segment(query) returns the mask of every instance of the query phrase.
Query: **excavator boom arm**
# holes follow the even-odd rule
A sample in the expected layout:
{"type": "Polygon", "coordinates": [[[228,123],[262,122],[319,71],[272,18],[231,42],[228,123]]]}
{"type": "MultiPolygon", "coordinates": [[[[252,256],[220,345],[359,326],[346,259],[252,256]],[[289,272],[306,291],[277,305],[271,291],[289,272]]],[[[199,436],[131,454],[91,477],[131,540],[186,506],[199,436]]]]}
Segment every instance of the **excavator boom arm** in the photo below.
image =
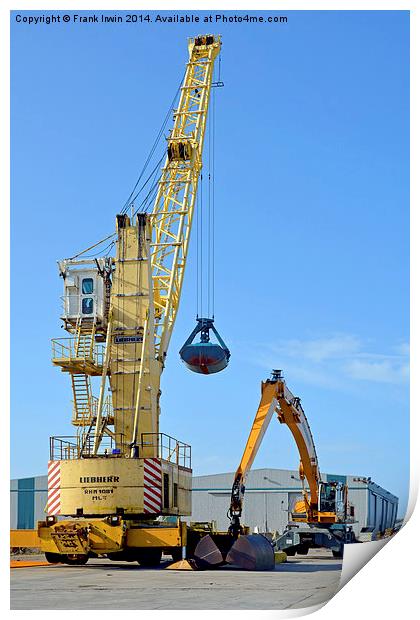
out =
{"type": "Polygon", "coordinates": [[[305,494],[306,511],[316,511],[318,506],[320,474],[315,445],[309,425],[299,398],[294,396],[285,383],[280,371],[274,371],[272,378],[262,383],[261,389],[262,391],[261,398],[239,466],[235,474],[231,495],[231,502],[228,514],[231,520],[230,531],[237,536],[241,531],[240,521],[247,474],[251,468],[261,443],[274,412],[276,412],[280,423],[286,424],[291,431],[298,449],[300,457],[300,467],[299,472],[302,483],[306,478],[310,491],[310,498],[305,494]]]}
{"type": "Polygon", "coordinates": [[[245,483],[247,475],[252,466],[260,445],[273,414],[277,408],[276,387],[276,383],[262,383],[262,391],[261,398],[244,451],[241,461],[235,475],[231,498],[230,515],[232,517],[236,515],[240,516],[242,509],[242,502],[245,489],[245,483]]]}

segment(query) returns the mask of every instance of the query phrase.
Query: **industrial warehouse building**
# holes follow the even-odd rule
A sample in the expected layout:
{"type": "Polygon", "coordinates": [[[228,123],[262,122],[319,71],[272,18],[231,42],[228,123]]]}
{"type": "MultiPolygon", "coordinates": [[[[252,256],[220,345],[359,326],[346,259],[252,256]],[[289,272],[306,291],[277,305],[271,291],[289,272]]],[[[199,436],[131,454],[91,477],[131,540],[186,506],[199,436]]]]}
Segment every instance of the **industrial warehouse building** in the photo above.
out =
{"type": "MultiPolygon", "coordinates": [[[[256,526],[259,532],[282,532],[290,520],[290,514],[296,501],[302,498],[301,483],[297,471],[277,469],[257,469],[250,472],[247,481],[242,522],[254,529],[256,526]]],[[[349,490],[349,503],[355,519],[354,530],[357,537],[362,528],[368,527],[381,532],[395,524],[398,508],[398,498],[373,482],[368,478],[332,475],[323,473],[321,478],[327,482],[335,480],[347,483],[349,490]]],[[[224,530],[228,527],[229,521],[226,513],[229,506],[230,492],[234,473],[226,473],[193,477],[193,511],[192,520],[197,521],[216,520],[219,529],[224,530]]]]}
{"type": "MultiPolygon", "coordinates": [[[[244,505],[243,523],[260,532],[282,532],[290,519],[290,513],[297,499],[301,499],[301,483],[296,470],[268,469],[254,469],[248,476],[244,505]]],[[[362,528],[368,527],[381,532],[394,526],[397,516],[398,498],[373,482],[368,478],[322,474],[324,481],[339,480],[349,486],[349,502],[355,518],[354,530],[357,537],[362,528]]],[[[226,530],[229,523],[227,512],[229,507],[231,487],[234,473],[225,473],[193,477],[192,512],[191,521],[215,521],[219,530],[226,530]]],[[[47,497],[47,475],[36,477],[11,480],[11,529],[34,529],[38,520],[44,520],[47,497]]]]}

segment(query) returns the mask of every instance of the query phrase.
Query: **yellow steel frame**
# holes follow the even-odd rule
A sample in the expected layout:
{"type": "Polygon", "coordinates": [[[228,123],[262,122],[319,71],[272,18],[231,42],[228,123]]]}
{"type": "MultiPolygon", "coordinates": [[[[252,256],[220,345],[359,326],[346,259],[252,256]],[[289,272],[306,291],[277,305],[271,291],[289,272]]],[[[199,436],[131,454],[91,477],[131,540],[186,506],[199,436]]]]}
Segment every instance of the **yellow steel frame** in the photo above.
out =
{"type": "MultiPolygon", "coordinates": [[[[131,526],[128,522],[123,521],[117,525],[111,525],[107,519],[84,519],[79,521],[71,520],[63,520],[49,527],[43,522],[38,522],[38,531],[32,531],[31,540],[39,542],[36,546],[41,546],[43,551],[54,553],[78,553],[83,554],[92,551],[96,553],[112,553],[128,548],[142,548],[146,547],[165,548],[180,547],[187,544],[187,524],[178,520],[176,524],[170,526],[161,524],[154,526],[136,528],[131,526]]],[[[10,546],[20,546],[15,544],[10,546]]]]}
{"type": "MultiPolygon", "coordinates": [[[[214,67],[221,45],[220,37],[208,36],[189,40],[189,56],[178,105],[174,115],[174,125],[168,139],[168,152],[159,183],[153,211],[146,218],[139,242],[139,221],[119,220],[116,265],[111,294],[112,328],[105,358],[111,345],[110,366],[104,362],[103,380],[108,372],[113,395],[115,435],[123,440],[120,446],[122,453],[136,455],[141,433],[159,433],[159,408],[160,378],[179,305],[200,172],[214,67]],[[115,345],[117,330],[124,329],[126,334],[138,334],[137,328],[141,328],[143,336],[138,345],[115,345]]],[[[101,406],[98,406],[95,435],[95,455],[105,430],[101,421],[101,406]]],[[[158,456],[156,449],[141,446],[140,456],[158,456]]]]}
{"type": "Polygon", "coordinates": [[[39,548],[41,544],[38,534],[37,530],[10,529],[10,548],[39,548]]]}
{"type": "MultiPolygon", "coordinates": [[[[101,443],[105,434],[113,438],[119,457],[159,458],[159,444],[150,438],[159,434],[159,414],[160,380],[179,305],[200,173],[215,61],[220,51],[221,43],[220,37],[207,35],[189,40],[189,56],[177,108],[174,113],[174,124],[168,139],[168,151],[159,182],[153,211],[149,214],[139,213],[136,218],[121,214],[117,215],[117,233],[115,267],[112,280],[105,350],[100,359],[95,359],[94,324],[89,338],[86,326],[79,321],[76,326],[75,355],[70,355],[70,361],[58,359],[54,362],[67,371],[78,373],[89,381],[89,375],[101,376],[100,396],[96,402],[84,394],[79,397],[80,402],[90,401],[87,414],[79,417],[78,423],[83,425],[81,436],[83,455],[98,456],[101,443]],[[113,417],[104,415],[106,404],[105,394],[108,378],[112,395],[113,417]]],[[[185,506],[177,506],[177,514],[182,509],[187,514],[189,501],[184,500],[185,506]]]]}
{"type": "Polygon", "coordinates": [[[189,145],[190,159],[171,159],[167,157],[163,170],[152,215],[151,261],[154,295],[155,319],[155,347],[157,359],[164,362],[178,309],[190,236],[199,176],[202,166],[202,156],[205,131],[208,113],[214,63],[221,46],[220,37],[212,37],[213,41],[210,45],[196,45],[194,38],[189,40],[189,58],[178,107],[174,115],[175,122],[168,141],[168,148],[181,142],[189,145]]]}

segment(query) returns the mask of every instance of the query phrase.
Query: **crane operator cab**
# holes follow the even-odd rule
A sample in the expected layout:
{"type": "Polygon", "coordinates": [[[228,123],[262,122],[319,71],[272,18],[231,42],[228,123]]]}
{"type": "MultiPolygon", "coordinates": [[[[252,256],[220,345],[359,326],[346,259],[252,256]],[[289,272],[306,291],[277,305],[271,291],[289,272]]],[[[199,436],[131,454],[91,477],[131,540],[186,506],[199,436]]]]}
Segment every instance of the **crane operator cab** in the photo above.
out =
{"type": "Polygon", "coordinates": [[[182,347],[179,353],[182,361],[191,371],[202,374],[213,374],[219,372],[227,367],[231,353],[217,331],[214,325],[214,319],[202,318],[197,318],[197,325],[192,332],[182,347]],[[218,343],[210,342],[210,330],[213,331],[218,343]],[[200,334],[200,342],[194,343],[194,339],[200,334]]]}
{"type": "Polygon", "coordinates": [[[59,261],[59,272],[64,282],[63,311],[61,318],[63,320],[65,329],[73,332],[78,324],[96,324],[96,333],[104,333],[106,326],[109,308],[109,302],[113,267],[111,258],[107,257],[93,260],[84,259],[78,260],[68,259],[59,261]]]}

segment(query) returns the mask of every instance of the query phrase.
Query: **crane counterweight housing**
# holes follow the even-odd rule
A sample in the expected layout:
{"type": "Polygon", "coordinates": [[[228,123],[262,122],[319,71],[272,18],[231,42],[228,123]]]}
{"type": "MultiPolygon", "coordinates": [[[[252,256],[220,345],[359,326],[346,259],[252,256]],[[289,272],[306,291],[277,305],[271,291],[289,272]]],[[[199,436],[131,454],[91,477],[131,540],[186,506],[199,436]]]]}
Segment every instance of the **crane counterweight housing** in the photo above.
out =
{"type": "Polygon", "coordinates": [[[52,363],[70,376],[73,395],[72,424],[77,428],[75,437],[51,437],[48,470],[47,519],[38,525],[44,551],[54,560],[83,563],[91,554],[106,553],[121,559],[137,559],[142,563],[158,562],[163,550],[186,547],[187,529],[179,517],[191,515],[191,446],[160,432],[160,382],[180,301],[200,172],[215,60],[221,48],[220,36],[202,35],[188,40],[189,57],[167,146],[167,151],[152,211],[127,214],[125,210],[116,216],[115,255],[92,259],[85,256],[87,250],[74,257],[59,262],[59,270],[64,282],[64,307],[61,319],[70,337],[53,340],[52,363]]]}

